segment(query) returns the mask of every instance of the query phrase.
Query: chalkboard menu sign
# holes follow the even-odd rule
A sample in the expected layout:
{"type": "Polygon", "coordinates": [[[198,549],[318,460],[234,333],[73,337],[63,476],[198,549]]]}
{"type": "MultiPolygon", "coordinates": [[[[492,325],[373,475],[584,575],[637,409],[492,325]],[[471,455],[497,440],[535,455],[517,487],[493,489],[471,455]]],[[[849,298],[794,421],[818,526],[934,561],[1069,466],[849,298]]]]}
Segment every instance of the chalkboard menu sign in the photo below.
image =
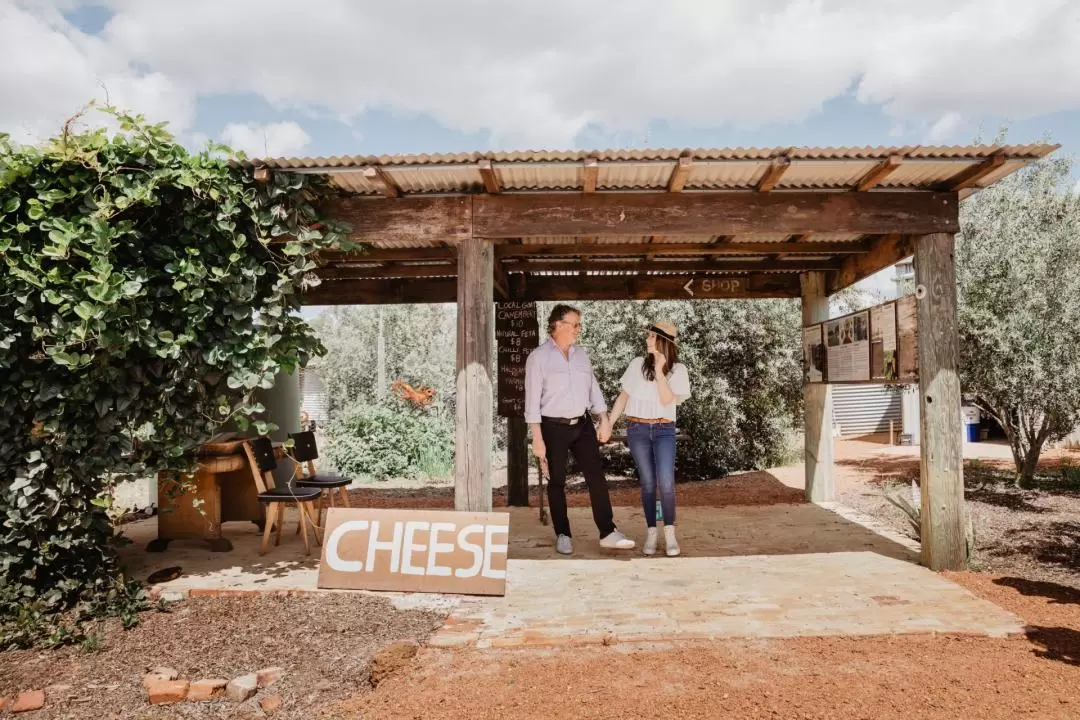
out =
{"type": "Polygon", "coordinates": [[[502,417],[523,417],[525,398],[525,365],[529,352],[540,344],[536,302],[498,302],[496,306],[496,321],[498,394],[497,413],[502,417]]]}

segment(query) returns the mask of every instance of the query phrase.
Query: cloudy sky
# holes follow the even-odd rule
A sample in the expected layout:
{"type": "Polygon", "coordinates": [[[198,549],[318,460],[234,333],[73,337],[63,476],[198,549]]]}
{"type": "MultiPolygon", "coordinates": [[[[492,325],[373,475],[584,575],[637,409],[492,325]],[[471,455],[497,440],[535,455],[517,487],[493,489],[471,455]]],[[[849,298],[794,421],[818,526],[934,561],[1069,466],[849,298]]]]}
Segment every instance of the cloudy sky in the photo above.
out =
{"type": "Polygon", "coordinates": [[[54,133],[67,116],[94,97],[168,121],[174,134],[194,147],[211,137],[258,156],[458,151],[475,149],[924,144],[992,140],[1000,126],[1008,125],[1010,143],[1053,139],[1070,155],[1080,148],[1080,4],[1067,0],[712,0],[673,2],[633,0],[452,0],[373,2],[354,0],[0,0],[0,130],[27,142],[54,133]]]}

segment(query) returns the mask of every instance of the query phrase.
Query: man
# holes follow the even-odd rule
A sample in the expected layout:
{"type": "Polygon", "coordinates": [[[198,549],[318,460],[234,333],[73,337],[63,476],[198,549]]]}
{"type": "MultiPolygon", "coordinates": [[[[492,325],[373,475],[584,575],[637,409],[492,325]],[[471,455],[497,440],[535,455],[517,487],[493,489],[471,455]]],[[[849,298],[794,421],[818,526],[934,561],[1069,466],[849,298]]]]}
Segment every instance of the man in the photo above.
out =
{"type": "Polygon", "coordinates": [[[585,478],[589,490],[593,516],[600,535],[600,545],[605,548],[632,549],[636,544],[615,528],[608,489],[603,471],[596,430],[587,412],[599,417],[601,436],[610,437],[607,407],[586,352],[576,345],[581,329],[580,312],[572,306],[560,304],[554,307],[548,319],[549,339],[530,353],[526,363],[525,416],[531,430],[533,454],[547,465],[549,477],[548,495],[558,552],[567,555],[572,553],[571,531],[567,513],[565,490],[568,456],[572,453],[585,478]]]}

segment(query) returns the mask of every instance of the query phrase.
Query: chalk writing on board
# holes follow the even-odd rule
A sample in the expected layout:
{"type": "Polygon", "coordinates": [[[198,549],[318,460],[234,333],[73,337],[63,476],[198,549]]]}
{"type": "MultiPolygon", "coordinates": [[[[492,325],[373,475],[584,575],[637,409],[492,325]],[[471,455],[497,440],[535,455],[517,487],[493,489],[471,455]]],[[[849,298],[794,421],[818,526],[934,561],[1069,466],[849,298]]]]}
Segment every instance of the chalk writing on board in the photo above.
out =
{"type": "Polygon", "coordinates": [[[502,302],[496,304],[496,323],[498,396],[497,411],[500,416],[511,417],[524,417],[525,380],[525,364],[529,354],[539,344],[539,331],[535,302],[502,302]]]}

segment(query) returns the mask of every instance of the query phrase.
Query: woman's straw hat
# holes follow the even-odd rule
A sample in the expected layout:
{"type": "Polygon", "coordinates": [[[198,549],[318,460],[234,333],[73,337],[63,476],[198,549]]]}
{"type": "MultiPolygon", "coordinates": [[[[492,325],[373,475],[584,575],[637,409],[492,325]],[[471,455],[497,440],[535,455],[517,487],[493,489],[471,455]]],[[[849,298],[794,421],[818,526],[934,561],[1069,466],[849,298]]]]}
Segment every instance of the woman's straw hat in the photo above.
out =
{"type": "Polygon", "coordinates": [[[654,333],[668,340],[673,343],[676,343],[677,337],[677,330],[675,325],[669,321],[661,320],[651,324],[646,330],[654,333]]]}

